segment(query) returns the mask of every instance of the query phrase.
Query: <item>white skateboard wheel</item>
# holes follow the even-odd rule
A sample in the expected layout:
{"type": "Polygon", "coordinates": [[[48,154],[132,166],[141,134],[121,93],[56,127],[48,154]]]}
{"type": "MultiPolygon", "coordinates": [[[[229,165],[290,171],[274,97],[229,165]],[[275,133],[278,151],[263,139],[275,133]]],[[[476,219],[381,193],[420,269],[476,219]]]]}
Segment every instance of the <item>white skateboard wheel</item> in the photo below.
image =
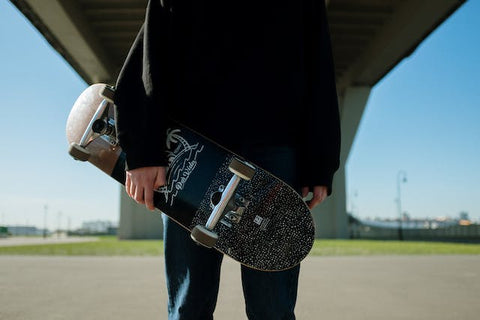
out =
{"type": "Polygon", "coordinates": [[[70,147],[69,148],[69,153],[75,160],[84,161],[88,161],[88,160],[90,157],[90,153],[88,150],[81,146],[76,143],[71,143],[70,147]]]}
{"type": "Polygon", "coordinates": [[[191,232],[191,238],[197,243],[203,246],[208,248],[212,248],[214,246],[218,239],[218,235],[212,231],[203,226],[199,225],[197,225],[191,232]]]}
{"type": "Polygon", "coordinates": [[[100,93],[100,97],[101,96],[110,103],[114,103],[114,98],[115,92],[114,88],[108,85],[105,85],[103,89],[100,93]]]}
{"type": "Polygon", "coordinates": [[[229,166],[229,170],[244,180],[251,180],[255,173],[255,168],[248,164],[241,161],[236,158],[232,158],[231,162],[229,166]]]}

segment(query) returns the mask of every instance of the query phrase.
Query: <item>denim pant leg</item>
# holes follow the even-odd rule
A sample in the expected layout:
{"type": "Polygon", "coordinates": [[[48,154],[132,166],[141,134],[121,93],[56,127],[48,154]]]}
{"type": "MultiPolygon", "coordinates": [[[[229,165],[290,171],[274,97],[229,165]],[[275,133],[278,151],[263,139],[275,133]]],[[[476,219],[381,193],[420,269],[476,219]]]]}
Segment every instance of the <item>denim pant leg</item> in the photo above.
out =
{"type": "MultiPolygon", "coordinates": [[[[191,239],[188,232],[164,215],[164,238],[167,287],[169,298],[168,306],[169,320],[186,319],[212,319],[217,299],[219,284],[221,263],[223,255],[214,250],[204,248],[195,244],[191,239]]],[[[242,280],[248,318],[265,320],[272,319],[294,319],[294,309],[296,301],[299,266],[289,270],[280,272],[262,272],[247,268],[242,266],[242,280]]],[[[288,148],[276,148],[248,148],[243,154],[251,161],[263,167],[288,183],[295,186],[295,159],[294,152],[288,148]]]]}
{"type": "MultiPolygon", "coordinates": [[[[250,320],[290,320],[295,319],[294,310],[296,302],[300,267],[299,265],[291,269],[279,272],[265,272],[252,269],[242,266],[242,281],[247,315],[250,320]]],[[[293,187],[297,186],[296,167],[296,158],[294,150],[288,147],[264,147],[262,148],[247,148],[244,153],[245,157],[256,164],[267,170],[289,184],[293,187]]]]}
{"type": "Polygon", "coordinates": [[[163,214],[164,228],[165,266],[168,297],[168,320],[179,320],[183,319],[194,320],[202,320],[213,319],[213,315],[216,305],[219,287],[221,263],[223,258],[222,254],[215,250],[205,248],[195,244],[191,239],[189,233],[163,214]]]}
{"type": "Polygon", "coordinates": [[[242,281],[246,307],[246,312],[249,320],[291,320],[295,319],[294,311],[297,298],[297,292],[300,264],[295,267],[286,271],[274,272],[265,272],[251,269],[242,265],[242,281]]]}

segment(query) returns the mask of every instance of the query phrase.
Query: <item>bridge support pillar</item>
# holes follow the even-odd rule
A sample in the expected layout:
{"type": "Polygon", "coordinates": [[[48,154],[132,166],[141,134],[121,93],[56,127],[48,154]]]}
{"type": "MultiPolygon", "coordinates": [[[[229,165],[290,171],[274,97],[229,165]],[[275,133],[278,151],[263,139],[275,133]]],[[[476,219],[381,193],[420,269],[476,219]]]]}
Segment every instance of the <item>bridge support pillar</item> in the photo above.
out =
{"type": "Polygon", "coordinates": [[[326,201],[313,210],[313,214],[316,226],[316,238],[349,238],[348,223],[348,216],[346,210],[346,187],[345,164],[352,145],[362,116],[371,91],[371,87],[363,86],[353,86],[346,89],[344,95],[340,98],[339,102],[342,138],[340,162],[340,167],[335,175],[333,183],[333,193],[326,201]]]}

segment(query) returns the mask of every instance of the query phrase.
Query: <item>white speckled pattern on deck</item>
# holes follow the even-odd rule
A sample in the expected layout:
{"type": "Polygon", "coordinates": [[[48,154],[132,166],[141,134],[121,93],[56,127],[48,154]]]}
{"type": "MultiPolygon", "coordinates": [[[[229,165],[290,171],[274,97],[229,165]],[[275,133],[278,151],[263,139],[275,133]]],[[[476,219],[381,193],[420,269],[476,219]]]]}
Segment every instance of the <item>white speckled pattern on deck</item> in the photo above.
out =
{"type": "MultiPolygon", "coordinates": [[[[240,223],[231,222],[225,217],[215,226],[214,231],[220,236],[215,248],[248,266],[256,269],[273,271],[288,269],[298,264],[309,252],[314,242],[314,224],[309,210],[299,195],[289,186],[275,177],[261,169],[257,168],[256,172],[251,181],[241,181],[236,194],[250,202],[243,213],[240,223]]],[[[197,213],[192,221],[191,229],[198,224],[205,225],[211,212],[211,195],[227,184],[233,174],[227,169],[232,157],[231,155],[226,157],[205,195],[197,213]]]]}

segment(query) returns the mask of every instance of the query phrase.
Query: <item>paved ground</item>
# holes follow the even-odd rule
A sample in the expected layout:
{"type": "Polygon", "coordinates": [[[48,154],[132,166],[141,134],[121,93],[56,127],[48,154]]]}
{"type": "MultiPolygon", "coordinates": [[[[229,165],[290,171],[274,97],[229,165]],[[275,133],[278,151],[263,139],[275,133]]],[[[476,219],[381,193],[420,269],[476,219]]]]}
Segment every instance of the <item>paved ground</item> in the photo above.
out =
{"type": "MultiPolygon", "coordinates": [[[[480,256],[382,256],[378,257],[310,257],[303,263],[297,309],[297,319],[366,319],[370,320],[381,319],[433,319],[437,320],[448,319],[477,320],[480,316],[480,256]]],[[[100,319],[104,320],[135,319],[165,319],[165,304],[164,271],[161,258],[141,257],[44,257],[0,256],[0,320],[57,319],[100,319]]],[[[226,258],[223,269],[220,297],[215,319],[244,319],[244,306],[239,279],[239,265],[226,258]]]]}
{"type": "Polygon", "coordinates": [[[57,237],[53,236],[45,238],[37,237],[16,237],[0,238],[0,247],[5,246],[10,246],[31,245],[47,244],[66,243],[70,243],[87,242],[96,241],[99,239],[95,237],[57,237]]]}

